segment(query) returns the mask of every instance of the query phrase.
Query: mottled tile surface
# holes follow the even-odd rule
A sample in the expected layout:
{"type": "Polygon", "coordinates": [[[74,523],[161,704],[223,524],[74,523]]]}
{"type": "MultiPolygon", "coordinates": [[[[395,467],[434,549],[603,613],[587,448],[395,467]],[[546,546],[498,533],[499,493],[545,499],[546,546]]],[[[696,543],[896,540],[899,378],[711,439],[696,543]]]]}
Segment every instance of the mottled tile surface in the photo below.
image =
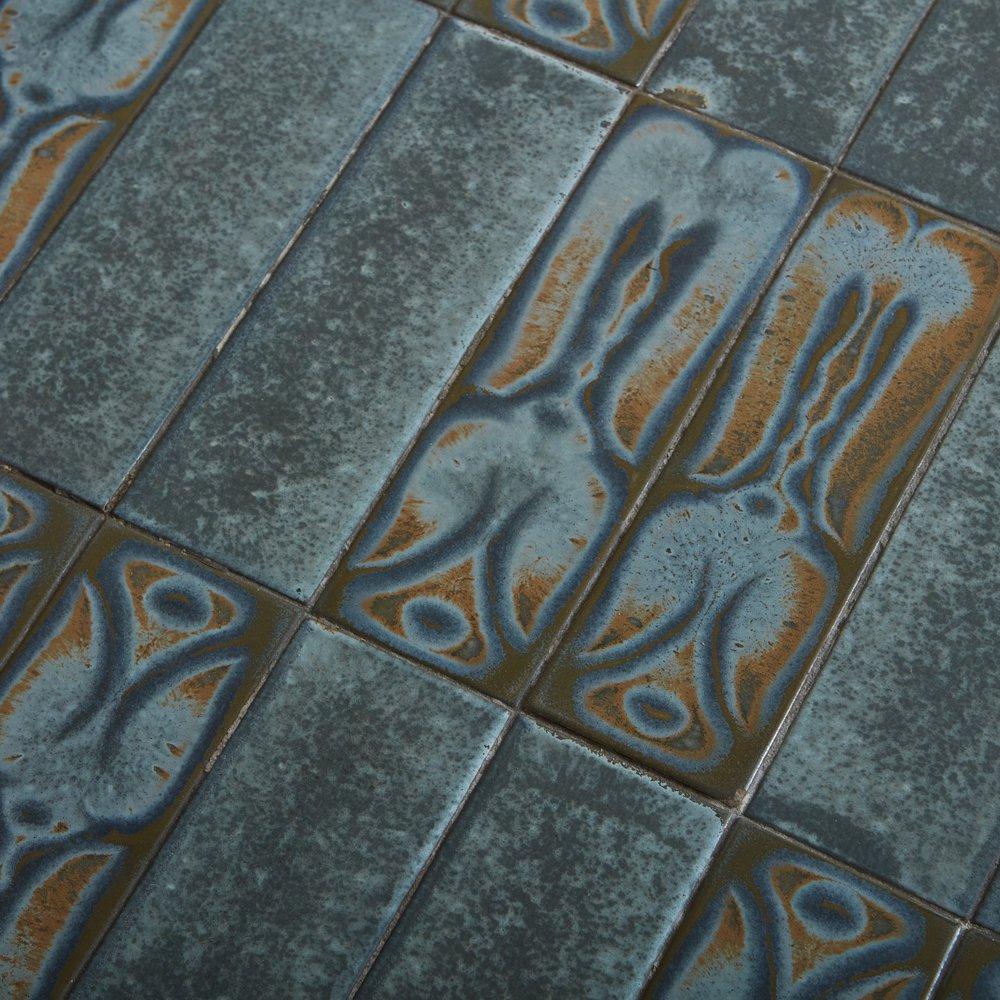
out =
{"type": "Polygon", "coordinates": [[[501,728],[504,714],[490,703],[354,640],[305,624],[83,978],[74,996],[110,998],[346,996],[501,728]]]}
{"type": "Polygon", "coordinates": [[[293,595],[308,596],[347,540],[471,340],[489,316],[622,104],[623,96],[608,84],[465,26],[453,24],[443,29],[375,132],[277,274],[238,334],[127,496],[126,515],[293,595]]]}
{"type": "Polygon", "coordinates": [[[795,1000],[835,997],[839,1000],[921,1000],[932,982],[955,929],[946,920],[841,867],[740,820],[673,937],[646,995],[664,1000],[756,1000],[767,997],[795,1000]]]}
{"type": "Polygon", "coordinates": [[[95,521],[97,514],[14,474],[0,469],[0,666],[15,645],[28,621],[39,608],[95,521]]]}
{"type": "Polygon", "coordinates": [[[822,160],[833,162],[863,116],[926,8],[926,0],[835,0],[702,0],[650,79],[648,89],[669,99],[700,110],[822,160]]]}
{"type": "Polygon", "coordinates": [[[721,831],[721,821],[710,809],[527,721],[520,721],[504,743],[451,836],[433,864],[362,990],[365,997],[610,997],[636,993],[721,831]]]}
{"type": "Polygon", "coordinates": [[[1000,467],[1000,353],[994,352],[973,388],[860,599],[818,681],[750,808],[753,813],[964,915],[973,906],[1000,853],[997,805],[1000,800],[1000,737],[996,722],[1000,691],[996,652],[1000,642],[1000,603],[995,568],[1000,562],[998,471],[1000,467]]]}
{"type": "Polygon", "coordinates": [[[863,187],[840,181],[832,187],[688,427],[652,493],[545,674],[532,702],[540,711],[723,799],[738,796],[878,540],[880,533],[993,323],[1000,287],[997,249],[978,238],[863,187]]]}
{"type": "Polygon", "coordinates": [[[63,214],[107,150],[117,140],[218,0],[141,0],[131,3],[109,0],[82,4],[68,0],[33,0],[27,3],[10,0],[0,4],[0,279],[0,294],[63,214]]]}
{"type": "Polygon", "coordinates": [[[934,994],[937,1000],[996,1000],[1000,995],[1000,941],[972,931],[964,932],[955,953],[939,987],[934,994]]]}
{"type": "Polygon", "coordinates": [[[1000,90],[997,86],[997,52],[1000,47],[1000,17],[994,0],[940,0],[845,161],[848,169],[995,229],[1000,229],[1000,159],[997,155],[997,135],[1000,130],[1000,90]]]}
{"type": "Polygon", "coordinates": [[[461,0],[457,8],[458,12],[504,32],[631,83],[636,83],[693,0],[461,0]]]}
{"type": "Polygon", "coordinates": [[[198,777],[200,766],[262,678],[289,616],[269,599],[119,527],[103,527],[0,677],[0,993],[8,997],[56,996],[103,930],[198,777]]]}
{"type": "Polygon", "coordinates": [[[1000,876],[995,875],[990,889],[980,905],[976,918],[978,922],[1000,933],[1000,876]]]}
{"type": "Polygon", "coordinates": [[[432,28],[436,15],[423,5],[396,1],[310,0],[291,6],[278,0],[232,0],[222,6],[0,308],[0,345],[5,361],[0,378],[0,457],[92,501],[106,501],[263,276],[432,28]]]}

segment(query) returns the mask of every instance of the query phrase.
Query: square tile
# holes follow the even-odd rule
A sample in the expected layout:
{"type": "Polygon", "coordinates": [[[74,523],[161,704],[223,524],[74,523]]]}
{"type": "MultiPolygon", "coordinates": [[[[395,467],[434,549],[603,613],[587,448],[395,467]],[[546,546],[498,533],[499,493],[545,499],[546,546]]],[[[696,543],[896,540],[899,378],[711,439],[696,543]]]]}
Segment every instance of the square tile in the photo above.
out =
{"type": "Polygon", "coordinates": [[[1000,996],[1000,941],[981,933],[966,931],[963,936],[935,995],[936,1000],[994,1000],[1000,996]]]}
{"type": "Polygon", "coordinates": [[[608,552],[619,526],[769,276],[809,205],[816,177],[798,161],[644,99],[630,109],[441,405],[351,549],[317,607],[351,627],[507,699],[516,699],[585,588],[593,565],[608,552]]]}
{"type": "Polygon", "coordinates": [[[946,411],[993,327],[1000,298],[1000,250],[980,238],[859,184],[834,182],[703,400],[651,493],[544,674],[530,703],[544,714],[723,800],[738,801],[805,674],[863,571],[946,411]]]}
{"type": "Polygon", "coordinates": [[[262,593],[254,592],[116,524],[103,526],[0,677],[0,955],[0,994],[15,996],[52,996],[63,990],[111,919],[200,777],[202,766],[260,682],[290,621],[290,612],[262,593]]]}
{"type": "Polygon", "coordinates": [[[1000,934],[1000,877],[994,875],[992,886],[983,900],[976,915],[977,921],[1000,934]]]}

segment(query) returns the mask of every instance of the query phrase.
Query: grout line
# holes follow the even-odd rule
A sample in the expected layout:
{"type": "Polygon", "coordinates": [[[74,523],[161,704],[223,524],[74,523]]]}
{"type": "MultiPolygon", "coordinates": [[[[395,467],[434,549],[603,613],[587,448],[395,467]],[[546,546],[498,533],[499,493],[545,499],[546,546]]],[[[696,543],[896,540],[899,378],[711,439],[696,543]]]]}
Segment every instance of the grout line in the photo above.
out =
{"type": "Polygon", "coordinates": [[[680,34],[692,19],[701,0],[688,0],[688,3],[644,70],[639,76],[635,87],[644,92],[648,82],[663,60],[666,54],[676,41],[680,34]]]}
{"type": "MultiPolygon", "coordinates": [[[[993,886],[994,881],[1000,876],[1000,855],[998,855],[991,868],[977,897],[968,910],[967,919],[970,923],[975,923],[975,919],[982,905],[993,886]]],[[[1000,936],[1000,931],[996,931],[997,935],[1000,936]]]]}
{"type": "Polygon", "coordinates": [[[957,927],[936,972],[925,995],[925,1000],[929,1000],[935,996],[945,976],[949,971],[956,957],[959,944],[965,933],[962,927],[957,927]]]}

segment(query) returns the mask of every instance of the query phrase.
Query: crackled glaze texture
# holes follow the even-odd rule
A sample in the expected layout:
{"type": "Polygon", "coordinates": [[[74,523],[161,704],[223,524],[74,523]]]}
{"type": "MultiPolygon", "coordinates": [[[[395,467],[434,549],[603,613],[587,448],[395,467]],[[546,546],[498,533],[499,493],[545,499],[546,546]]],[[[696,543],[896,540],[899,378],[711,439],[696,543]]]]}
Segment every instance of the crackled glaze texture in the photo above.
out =
{"type": "Polygon", "coordinates": [[[702,111],[831,163],[860,120],[926,8],[926,2],[910,0],[740,0],[702,0],[649,82],[649,91],[702,111]]]}
{"type": "Polygon", "coordinates": [[[87,937],[104,931],[118,902],[146,861],[163,829],[197,779],[197,768],[257,684],[288,616],[265,598],[117,527],[104,527],[0,677],[0,994],[39,998],[56,994],[86,954],[87,937]]]}
{"type": "Polygon", "coordinates": [[[499,732],[505,713],[481,698],[353,640],[306,623],[294,641],[87,970],[74,996],[111,1000],[136,998],[346,996],[499,732]]]}
{"type": "Polygon", "coordinates": [[[10,0],[0,5],[0,294],[21,266],[56,223],[106,151],[117,140],[218,0],[141,0],[129,3],[113,0],[83,3],[72,0],[10,0]]]}
{"type": "Polygon", "coordinates": [[[965,916],[978,899],[1000,854],[998,741],[1000,597],[996,582],[1000,545],[997,529],[1000,464],[1000,354],[994,350],[953,424],[844,629],[818,681],[750,807],[751,812],[965,916]]]}
{"type": "Polygon", "coordinates": [[[318,606],[355,628],[502,696],[515,698],[616,529],[728,340],[734,335],[809,202],[811,174],[795,160],[644,101],[619,128],[484,341],[481,349],[432,420],[318,606]]]}
{"type": "Polygon", "coordinates": [[[1000,90],[997,86],[997,52],[1000,47],[1000,18],[995,0],[942,0],[935,8],[848,155],[845,166],[862,175],[990,227],[1000,230],[1000,160],[995,139],[1000,131],[1000,90]]]}
{"type": "Polygon", "coordinates": [[[758,1000],[765,997],[800,1000],[834,996],[840,1000],[920,1000],[925,997],[953,933],[953,927],[940,917],[847,870],[741,820],[694,899],[646,993],[649,1000],[758,1000]]]}
{"type": "Polygon", "coordinates": [[[998,251],[981,239],[862,187],[842,182],[832,187],[725,364],[633,526],[577,620],[532,701],[540,711],[722,798],[738,798],[799,682],[848,596],[945,411],[991,329],[998,298],[998,251]]]}
{"type": "Polygon", "coordinates": [[[550,59],[453,22],[444,28],[258,302],[229,351],[222,355],[123,503],[128,516],[295,596],[308,597],[343,547],[460,358],[517,273],[624,102],[618,89],[550,59]]]}
{"type": "Polygon", "coordinates": [[[462,0],[458,7],[459,13],[567,57],[601,70],[628,82],[635,84],[692,0],[462,0]]]}
{"type": "Polygon", "coordinates": [[[996,1000],[1000,995],[1000,941],[972,931],[966,931],[961,940],[939,987],[935,994],[936,1000],[996,1000]]]}
{"type": "Polygon", "coordinates": [[[367,997],[543,997],[590,998],[635,995],[721,832],[721,819],[709,808],[522,719],[503,744],[370,974],[360,995],[367,997]]]}

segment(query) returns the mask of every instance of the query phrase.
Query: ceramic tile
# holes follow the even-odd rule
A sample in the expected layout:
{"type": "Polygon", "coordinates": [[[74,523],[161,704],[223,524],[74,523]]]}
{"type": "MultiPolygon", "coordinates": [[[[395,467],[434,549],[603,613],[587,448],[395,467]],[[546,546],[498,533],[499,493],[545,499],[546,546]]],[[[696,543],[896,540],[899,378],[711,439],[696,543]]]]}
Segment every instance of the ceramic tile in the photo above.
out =
{"type": "Polygon", "coordinates": [[[1000,596],[994,583],[999,560],[997,484],[1000,465],[1000,354],[994,351],[964,404],[843,631],[817,683],[750,808],[755,813],[847,859],[964,915],[981,893],[1000,852],[996,805],[1000,798],[996,707],[1000,702],[1000,676],[995,668],[1000,635],[1000,596]]]}
{"type": "Polygon", "coordinates": [[[201,765],[258,684],[289,616],[271,600],[118,526],[104,526],[0,676],[0,788],[0,993],[8,997],[58,996],[150,856],[169,823],[196,782],[201,765]]]}
{"type": "Polygon", "coordinates": [[[74,997],[124,998],[346,996],[501,728],[505,714],[487,701],[353,640],[306,623],[290,647],[82,979],[74,997]]]}
{"type": "Polygon", "coordinates": [[[972,932],[966,932],[959,943],[957,950],[935,994],[936,1000],[996,1000],[1000,995],[1000,942],[983,934],[972,932]]]}
{"type": "Polygon", "coordinates": [[[469,344],[511,282],[624,102],[618,90],[600,80],[467,26],[453,23],[445,27],[251,313],[247,321],[144,470],[122,506],[130,517],[293,595],[309,596],[346,542],[469,344]]]}
{"type": "Polygon", "coordinates": [[[750,3],[740,0],[702,0],[651,78],[647,89],[686,106],[695,108],[829,163],[834,161],[867,109],[928,5],[924,0],[767,0],[750,3]]]}
{"type": "Polygon", "coordinates": [[[949,922],[853,872],[740,820],[673,937],[646,995],[664,1000],[754,1000],[768,996],[794,1000],[833,997],[843,1000],[920,1000],[925,997],[955,930],[949,922]]]}
{"type": "Polygon", "coordinates": [[[1000,22],[994,0],[940,0],[889,85],[846,160],[848,169],[995,229],[1000,229],[1000,166],[996,154],[996,136],[1000,126],[1000,91],[996,86],[996,53],[1000,44],[1000,22]]]}
{"type": "Polygon", "coordinates": [[[693,0],[460,0],[458,12],[489,26],[631,83],[636,83],[693,0]]]}
{"type": "Polygon", "coordinates": [[[447,396],[318,605],[356,629],[503,697],[516,699],[571,609],[595,560],[603,554],[726,344],[734,335],[806,210],[814,177],[799,162],[645,100],[632,108],[495,321],[476,356],[447,396]]]}
{"type": "Polygon", "coordinates": [[[217,6],[217,0],[146,0],[125,4],[111,0],[82,4],[64,0],[0,4],[0,165],[0,295],[47,234],[55,226],[105,154],[119,138],[201,24],[217,6]]]}
{"type": "Polygon", "coordinates": [[[993,324],[1000,290],[1000,251],[978,238],[864,187],[838,181],[830,189],[692,420],[659,480],[574,624],[531,701],[539,711],[722,799],[737,799],[871,554],[889,518],[993,324]]]}
{"type": "Polygon", "coordinates": [[[976,916],[978,922],[1000,933],[1000,876],[995,875],[992,885],[981,905],[976,916]]]}
{"type": "Polygon", "coordinates": [[[635,994],[720,834],[722,820],[707,807],[522,719],[506,740],[404,914],[361,992],[364,997],[605,997],[635,994]]]}
{"type": "Polygon", "coordinates": [[[223,334],[430,32],[437,16],[426,6],[395,0],[310,0],[292,5],[275,0],[234,0],[224,3],[0,308],[0,345],[5,359],[0,386],[5,418],[0,429],[0,457],[95,503],[106,501],[223,334]]]}
{"type": "Polygon", "coordinates": [[[4,662],[22,634],[24,628],[43,603],[59,576],[69,564],[75,552],[96,520],[96,513],[40,487],[11,472],[0,470],[0,665],[4,662]]]}

